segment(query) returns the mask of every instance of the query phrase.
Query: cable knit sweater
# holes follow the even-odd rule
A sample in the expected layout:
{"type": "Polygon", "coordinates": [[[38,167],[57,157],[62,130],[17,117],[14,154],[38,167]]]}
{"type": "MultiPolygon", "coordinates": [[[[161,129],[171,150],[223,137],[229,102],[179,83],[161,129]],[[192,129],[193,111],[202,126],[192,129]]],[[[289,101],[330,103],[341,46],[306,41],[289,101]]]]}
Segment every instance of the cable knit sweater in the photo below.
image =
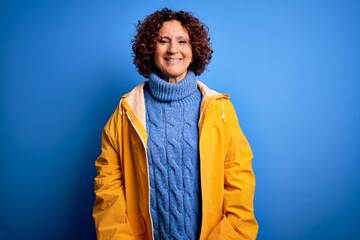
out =
{"type": "Polygon", "coordinates": [[[196,82],[194,72],[189,72],[181,82],[171,84],[160,78],[155,74],[150,75],[147,86],[144,91],[146,111],[146,122],[148,137],[148,158],[150,185],[150,206],[155,239],[198,239],[199,237],[201,222],[201,198],[199,168],[198,137],[198,127],[199,111],[202,97],[196,82]]]}

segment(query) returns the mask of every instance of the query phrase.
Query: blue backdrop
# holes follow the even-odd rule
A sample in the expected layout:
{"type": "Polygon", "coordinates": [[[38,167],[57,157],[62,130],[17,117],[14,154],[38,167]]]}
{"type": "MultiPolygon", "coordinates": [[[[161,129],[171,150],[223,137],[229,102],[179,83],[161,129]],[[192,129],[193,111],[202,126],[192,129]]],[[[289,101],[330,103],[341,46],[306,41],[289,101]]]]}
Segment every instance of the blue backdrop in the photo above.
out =
{"type": "Polygon", "coordinates": [[[230,94],[244,131],[254,151],[253,165],[257,178],[255,202],[256,215],[260,225],[259,239],[359,239],[360,195],[360,82],[360,2],[347,0],[330,1],[233,1],[141,0],[134,3],[111,0],[14,1],[4,0],[0,2],[0,80],[1,102],[0,125],[1,140],[0,149],[0,240],[42,239],[95,239],[94,227],[91,213],[94,200],[93,181],[95,174],[94,162],[100,151],[101,130],[118,103],[120,96],[144,80],[136,71],[132,63],[131,40],[135,33],[135,23],[155,10],[165,7],[190,11],[209,26],[214,50],[213,59],[207,71],[198,78],[218,91],[230,94]]]}

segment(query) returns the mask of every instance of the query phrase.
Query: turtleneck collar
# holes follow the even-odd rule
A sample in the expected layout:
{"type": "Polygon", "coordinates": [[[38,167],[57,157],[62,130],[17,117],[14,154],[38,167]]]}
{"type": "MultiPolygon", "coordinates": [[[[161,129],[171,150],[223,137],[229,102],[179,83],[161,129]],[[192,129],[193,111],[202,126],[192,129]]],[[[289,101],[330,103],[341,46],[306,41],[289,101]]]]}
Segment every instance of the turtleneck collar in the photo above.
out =
{"type": "Polygon", "coordinates": [[[149,77],[149,87],[152,94],[155,99],[162,101],[176,101],[185,98],[189,96],[197,90],[197,83],[195,78],[195,74],[191,71],[188,71],[187,75],[180,82],[174,83],[169,83],[155,74],[156,73],[151,73],[149,77]]]}

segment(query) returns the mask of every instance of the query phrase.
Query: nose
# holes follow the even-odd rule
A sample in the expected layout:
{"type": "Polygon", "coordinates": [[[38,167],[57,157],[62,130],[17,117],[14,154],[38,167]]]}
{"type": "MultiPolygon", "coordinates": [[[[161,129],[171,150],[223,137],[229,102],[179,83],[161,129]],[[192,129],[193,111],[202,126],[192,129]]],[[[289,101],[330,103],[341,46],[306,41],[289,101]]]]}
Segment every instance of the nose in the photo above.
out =
{"type": "Polygon", "coordinates": [[[173,54],[178,52],[178,47],[177,43],[173,41],[174,42],[171,42],[167,51],[169,51],[167,52],[173,54]]]}

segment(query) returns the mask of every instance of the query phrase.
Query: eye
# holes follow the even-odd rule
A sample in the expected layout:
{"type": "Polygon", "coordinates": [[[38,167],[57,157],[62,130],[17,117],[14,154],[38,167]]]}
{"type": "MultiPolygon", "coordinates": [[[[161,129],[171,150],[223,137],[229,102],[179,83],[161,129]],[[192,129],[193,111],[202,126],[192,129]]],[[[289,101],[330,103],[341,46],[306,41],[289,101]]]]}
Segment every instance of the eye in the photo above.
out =
{"type": "Polygon", "coordinates": [[[179,40],[178,43],[182,45],[187,44],[190,42],[187,40],[179,40]]]}
{"type": "Polygon", "coordinates": [[[170,42],[168,39],[164,38],[160,38],[158,41],[158,43],[162,45],[169,44],[170,42]]]}

